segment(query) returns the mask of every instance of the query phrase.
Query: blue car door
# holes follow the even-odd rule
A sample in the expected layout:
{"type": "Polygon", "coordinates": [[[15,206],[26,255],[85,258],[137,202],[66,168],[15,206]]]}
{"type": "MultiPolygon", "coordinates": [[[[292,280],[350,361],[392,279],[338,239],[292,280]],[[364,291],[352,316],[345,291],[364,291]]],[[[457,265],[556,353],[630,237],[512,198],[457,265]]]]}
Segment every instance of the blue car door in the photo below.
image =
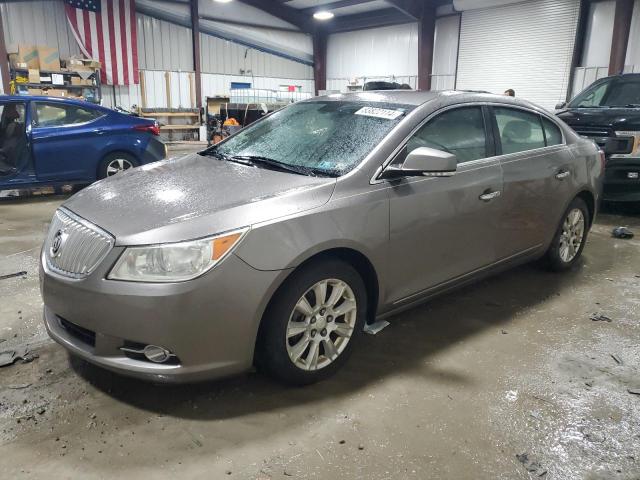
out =
{"type": "Polygon", "coordinates": [[[105,134],[102,124],[101,117],[105,115],[101,110],[95,109],[90,106],[81,106],[77,104],[43,100],[34,102],[32,129],[32,150],[36,174],[39,181],[94,181],[96,174],[96,165],[101,154],[101,146],[100,137],[105,134]]]}

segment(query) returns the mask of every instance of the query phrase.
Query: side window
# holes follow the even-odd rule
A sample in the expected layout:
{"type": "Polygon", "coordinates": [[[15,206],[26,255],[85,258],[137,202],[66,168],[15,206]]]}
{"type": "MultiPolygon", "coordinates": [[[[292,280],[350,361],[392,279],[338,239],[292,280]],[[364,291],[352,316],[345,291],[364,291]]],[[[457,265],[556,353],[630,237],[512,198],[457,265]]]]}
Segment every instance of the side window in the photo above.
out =
{"type": "Polygon", "coordinates": [[[502,153],[507,154],[520,152],[545,147],[545,143],[540,116],[537,114],[514,109],[496,107],[494,110],[502,146],[502,153]]]}
{"type": "Polygon", "coordinates": [[[542,117],[542,121],[544,129],[546,140],[546,145],[548,146],[559,145],[563,143],[562,133],[558,127],[551,121],[544,117],[542,117]]]}
{"type": "Polygon", "coordinates": [[[101,116],[100,112],[96,110],[87,109],[73,105],[58,104],[38,102],[36,104],[36,126],[39,127],[65,126],[85,123],[95,119],[101,116]]]}
{"type": "Polygon", "coordinates": [[[407,144],[407,154],[418,147],[428,147],[456,154],[459,164],[466,162],[487,157],[486,142],[486,136],[482,111],[481,107],[463,107],[447,111],[435,117],[417,131],[409,140],[407,144]]]}

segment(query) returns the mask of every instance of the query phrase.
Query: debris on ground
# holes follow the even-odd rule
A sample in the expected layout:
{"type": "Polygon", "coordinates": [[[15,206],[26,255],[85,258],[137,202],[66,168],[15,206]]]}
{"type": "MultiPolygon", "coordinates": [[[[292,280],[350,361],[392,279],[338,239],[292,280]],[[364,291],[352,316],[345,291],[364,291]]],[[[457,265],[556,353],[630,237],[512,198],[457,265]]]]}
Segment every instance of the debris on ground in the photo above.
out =
{"type": "Polygon", "coordinates": [[[501,334],[505,335],[509,333],[505,330],[503,328],[501,331],[501,334]]]}
{"type": "Polygon", "coordinates": [[[12,350],[0,352],[0,367],[9,366],[13,364],[18,361],[22,363],[29,363],[38,358],[38,355],[29,351],[27,347],[25,347],[19,350],[12,350]]]}
{"type": "Polygon", "coordinates": [[[599,321],[612,322],[612,319],[605,315],[600,313],[595,313],[591,315],[590,318],[593,321],[599,321]]]}
{"type": "Polygon", "coordinates": [[[630,239],[634,237],[634,236],[633,232],[626,227],[621,226],[614,228],[612,231],[612,235],[614,238],[625,239],[630,239]]]}
{"type": "Polygon", "coordinates": [[[640,388],[636,388],[632,389],[627,389],[628,393],[636,395],[640,395],[640,388]]]}
{"type": "Polygon", "coordinates": [[[529,472],[538,477],[546,476],[547,470],[540,465],[540,463],[533,458],[530,458],[527,453],[524,453],[516,455],[517,460],[520,461],[527,470],[529,472]]]}
{"type": "Polygon", "coordinates": [[[0,280],[8,279],[17,277],[26,276],[28,272],[24,271],[20,271],[18,272],[12,273],[10,274],[0,275],[0,280]]]}
{"type": "Polygon", "coordinates": [[[384,320],[380,320],[371,324],[365,324],[364,331],[366,333],[372,335],[374,335],[378,333],[388,326],[390,325],[390,323],[384,320]]]}
{"type": "Polygon", "coordinates": [[[619,365],[622,365],[623,363],[622,359],[617,355],[615,354],[610,354],[610,355],[615,362],[619,365]]]}
{"type": "Polygon", "coordinates": [[[7,388],[16,390],[23,389],[30,387],[33,384],[29,383],[25,383],[23,384],[19,384],[7,385],[7,388]]]}

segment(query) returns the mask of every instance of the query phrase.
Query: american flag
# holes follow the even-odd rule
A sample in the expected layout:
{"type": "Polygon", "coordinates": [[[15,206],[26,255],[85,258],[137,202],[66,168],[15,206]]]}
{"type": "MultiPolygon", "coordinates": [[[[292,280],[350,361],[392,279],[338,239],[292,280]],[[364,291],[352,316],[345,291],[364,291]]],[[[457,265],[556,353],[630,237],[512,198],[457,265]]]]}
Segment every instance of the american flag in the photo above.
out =
{"type": "Polygon", "coordinates": [[[101,61],[101,82],[113,85],[130,85],[139,83],[135,6],[135,0],[65,0],[65,9],[68,22],[82,52],[89,58],[101,61]]]}

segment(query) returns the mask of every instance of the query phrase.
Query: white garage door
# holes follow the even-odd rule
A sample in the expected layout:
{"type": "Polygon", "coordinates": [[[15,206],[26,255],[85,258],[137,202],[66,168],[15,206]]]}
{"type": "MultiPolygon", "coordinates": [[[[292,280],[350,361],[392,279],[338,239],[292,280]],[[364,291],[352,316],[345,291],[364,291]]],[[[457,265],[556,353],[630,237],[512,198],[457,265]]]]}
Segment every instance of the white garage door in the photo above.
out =
{"type": "Polygon", "coordinates": [[[519,96],[551,110],[557,102],[565,101],[569,78],[579,12],[579,0],[534,0],[507,6],[463,11],[462,16],[457,83],[457,89],[484,90],[499,94],[512,87],[519,96]]]}

